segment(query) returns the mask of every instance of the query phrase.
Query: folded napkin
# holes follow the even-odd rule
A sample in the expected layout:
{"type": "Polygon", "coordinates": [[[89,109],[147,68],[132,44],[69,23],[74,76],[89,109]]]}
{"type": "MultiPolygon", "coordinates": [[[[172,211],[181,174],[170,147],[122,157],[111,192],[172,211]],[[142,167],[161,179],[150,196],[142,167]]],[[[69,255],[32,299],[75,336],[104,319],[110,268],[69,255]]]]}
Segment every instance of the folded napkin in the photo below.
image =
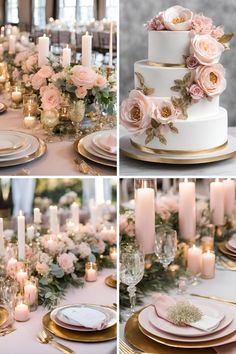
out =
{"type": "Polygon", "coordinates": [[[117,149],[117,139],[115,135],[114,134],[110,134],[104,137],[100,137],[99,141],[101,146],[106,150],[112,153],[116,153],[117,149]]]}
{"type": "Polygon", "coordinates": [[[61,311],[60,315],[60,319],[62,320],[64,319],[72,321],[74,325],[81,326],[86,328],[100,330],[104,329],[107,325],[107,318],[105,314],[101,312],[94,309],[89,308],[69,307],[71,308],[66,308],[61,311]]]}
{"type": "MultiPolygon", "coordinates": [[[[162,318],[170,322],[172,322],[169,317],[169,313],[170,307],[175,306],[178,302],[183,301],[190,304],[192,303],[183,299],[176,299],[167,295],[162,294],[158,294],[154,296],[154,304],[157,315],[162,318]]],[[[188,325],[195,328],[205,331],[211,331],[218,327],[220,323],[224,316],[223,314],[216,318],[214,317],[209,316],[205,314],[202,314],[202,316],[200,320],[186,324],[188,325]]]]}

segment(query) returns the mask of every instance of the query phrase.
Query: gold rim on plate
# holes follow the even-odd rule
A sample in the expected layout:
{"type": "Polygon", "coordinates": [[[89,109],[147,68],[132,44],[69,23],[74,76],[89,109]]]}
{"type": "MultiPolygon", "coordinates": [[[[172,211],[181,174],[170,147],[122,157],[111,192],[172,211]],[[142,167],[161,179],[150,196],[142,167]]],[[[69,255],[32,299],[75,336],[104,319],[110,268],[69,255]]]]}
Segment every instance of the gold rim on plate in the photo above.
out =
{"type": "Polygon", "coordinates": [[[0,307],[0,327],[8,320],[9,316],[9,314],[6,308],[1,306],[0,307]]]}
{"type": "Polygon", "coordinates": [[[115,288],[117,288],[117,282],[114,278],[113,280],[113,276],[111,274],[109,277],[108,275],[105,279],[105,284],[110,287],[115,288]]]}
{"type": "Polygon", "coordinates": [[[224,254],[234,259],[235,261],[236,257],[236,253],[235,253],[231,251],[225,246],[227,241],[225,241],[219,244],[219,250],[224,254]]]}
{"type": "Polygon", "coordinates": [[[197,354],[212,354],[216,352],[210,348],[219,345],[227,339],[229,339],[235,336],[235,332],[226,336],[222,338],[204,342],[200,343],[196,342],[191,343],[189,342],[180,342],[168,340],[162,338],[151,334],[145,330],[141,327],[138,321],[138,316],[141,310],[130,317],[126,324],[125,329],[125,335],[130,344],[142,351],[149,352],[155,354],[169,353],[171,348],[171,353],[176,354],[185,354],[189,353],[189,349],[194,352],[194,349],[198,349],[196,351],[197,354]]]}
{"type": "Polygon", "coordinates": [[[0,110],[0,114],[4,113],[7,109],[8,108],[6,104],[1,102],[1,103],[4,107],[1,109],[0,110]]]}
{"type": "Polygon", "coordinates": [[[0,162],[0,168],[15,166],[30,162],[35,160],[39,158],[44,155],[47,150],[47,147],[45,142],[37,137],[34,136],[38,141],[39,142],[39,146],[37,150],[31,154],[15,160],[0,162]]]}
{"type": "MultiPolygon", "coordinates": [[[[51,312],[48,312],[45,316],[44,314],[42,321],[44,328],[54,335],[60,338],[71,341],[80,342],[91,343],[108,341],[116,339],[117,334],[116,331],[116,324],[106,329],[98,331],[92,332],[80,332],[67,329],[63,328],[56,324],[51,320],[50,315],[51,312]]],[[[105,308],[109,308],[111,307],[105,306],[101,306],[105,308]]]]}
{"type": "Polygon", "coordinates": [[[110,162],[107,160],[97,157],[93,155],[92,155],[86,151],[82,144],[83,140],[83,137],[82,139],[77,139],[74,144],[75,151],[84,157],[90,160],[99,164],[111,167],[116,168],[116,162],[114,163],[110,162]]]}

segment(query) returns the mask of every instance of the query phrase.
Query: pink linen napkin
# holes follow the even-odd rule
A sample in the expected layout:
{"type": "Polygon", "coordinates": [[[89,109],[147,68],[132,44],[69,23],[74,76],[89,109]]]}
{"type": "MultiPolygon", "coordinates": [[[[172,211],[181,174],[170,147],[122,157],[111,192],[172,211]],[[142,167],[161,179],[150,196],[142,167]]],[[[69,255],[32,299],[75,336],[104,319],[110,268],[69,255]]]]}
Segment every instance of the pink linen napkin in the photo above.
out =
{"type": "Polygon", "coordinates": [[[106,150],[112,153],[116,153],[117,147],[117,140],[115,135],[114,134],[110,134],[104,137],[100,137],[99,141],[101,146],[106,150]]]}
{"type": "Polygon", "coordinates": [[[213,348],[216,352],[218,354],[236,354],[236,343],[234,343],[236,342],[232,343],[213,348]]]}

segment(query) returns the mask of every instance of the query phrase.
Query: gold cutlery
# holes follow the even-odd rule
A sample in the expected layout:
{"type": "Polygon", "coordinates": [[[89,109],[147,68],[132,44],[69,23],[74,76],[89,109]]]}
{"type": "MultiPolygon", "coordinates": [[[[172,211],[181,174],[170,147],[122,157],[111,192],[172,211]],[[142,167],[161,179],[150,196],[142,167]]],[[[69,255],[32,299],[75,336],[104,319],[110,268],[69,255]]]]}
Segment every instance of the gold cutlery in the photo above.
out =
{"type": "Polygon", "coordinates": [[[122,340],[120,339],[119,343],[120,343],[119,349],[120,347],[120,353],[123,354],[152,354],[150,353],[142,352],[134,350],[129,346],[122,340]]]}
{"type": "Polygon", "coordinates": [[[226,300],[218,297],[212,296],[201,295],[199,294],[192,293],[189,295],[202,298],[210,299],[226,303],[233,305],[236,305],[236,301],[230,300],[226,300]]]}
{"type": "Polygon", "coordinates": [[[56,341],[55,341],[53,336],[48,333],[44,330],[38,333],[37,338],[37,340],[42,344],[51,344],[51,345],[65,354],[75,354],[75,352],[71,349],[56,341]]]}
{"type": "Polygon", "coordinates": [[[7,329],[2,329],[0,332],[0,337],[4,336],[11,333],[15,331],[17,329],[11,328],[5,328],[7,329]]]}

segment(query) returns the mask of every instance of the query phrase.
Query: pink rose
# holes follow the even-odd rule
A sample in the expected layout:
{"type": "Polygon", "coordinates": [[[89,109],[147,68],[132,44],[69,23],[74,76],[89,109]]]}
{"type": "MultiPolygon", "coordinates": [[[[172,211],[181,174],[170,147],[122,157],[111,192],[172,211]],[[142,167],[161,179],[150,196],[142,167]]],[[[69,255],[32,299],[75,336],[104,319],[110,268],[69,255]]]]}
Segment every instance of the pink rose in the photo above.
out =
{"type": "Polygon", "coordinates": [[[37,74],[41,77],[45,79],[50,78],[53,74],[54,72],[51,66],[47,65],[44,65],[38,72],[37,74]]]}
{"type": "Polygon", "coordinates": [[[120,215],[120,217],[119,228],[121,232],[125,231],[125,230],[128,225],[128,220],[126,215],[120,215]]]}
{"type": "Polygon", "coordinates": [[[106,85],[107,81],[105,77],[99,74],[96,76],[96,79],[94,85],[95,87],[104,88],[106,85]]]}
{"type": "Polygon", "coordinates": [[[44,93],[48,88],[48,87],[46,84],[44,87],[43,85],[40,89],[40,94],[42,97],[44,93]]]}
{"type": "Polygon", "coordinates": [[[44,275],[48,274],[49,270],[49,268],[47,264],[43,262],[40,263],[39,261],[36,265],[36,270],[39,274],[44,275]]]}
{"type": "Polygon", "coordinates": [[[200,14],[196,15],[195,15],[192,21],[192,27],[193,31],[197,34],[210,34],[210,33],[212,29],[213,24],[212,23],[212,19],[208,17],[206,17],[200,14]]]}
{"type": "Polygon", "coordinates": [[[27,60],[23,63],[22,67],[25,72],[26,70],[26,73],[30,73],[33,69],[33,68],[37,66],[38,60],[38,56],[36,55],[32,55],[30,56],[29,56],[27,60]]]}
{"type": "Polygon", "coordinates": [[[71,253],[72,254],[62,253],[57,259],[59,265],[63,270],[65,273],[70,274],[68,273],[73,273],[75,268],[74,267],[74,262],[76,259],[76,257],[71,253]]]}
{"type": "Polygon", "coordinates": [[[163,12],[160,12],[157,16],[148,22],[145,26],[148,31],[157,31],[164,30],[165,28],[163,16],[163,12]]]}
{"type": "Polygon", "coordinates": [[[163,100],[164,101],[160,101],[156,104],[153,104],[152,111],[152,118],[164,125],[168,124],[178,118],[178,113],[171,101],[163,100]]]}
{"type": "Polygon", "coordinates": [[[88,258],[86,257],[90,256],[91,252],[91,248],[89,247],[88,243],[84,242],[81,242],[77,247],[78,253],[79,253],[81,258],[88,258]]]}
{"type": "Polygon", "coordinates": [[[36,73],[35,75],[32,75],[31,79],[31,83],[34,90],[39,90],[42,86],[46,85],[46,79],[41,77],[36,73]]]}
{"type": "Polygon", "coordinates": [[[9,277],[14,278],[17,270],[17,260],[15,258],[11,258],[8,262],[6,266],[6,271],[8,276],[11,276],[9,277]]]}
{"type": "Polygon", "coordinates": [[[140,91],[136,90],[132,90],[129,95],[128,99],[124,100],[121,105],[121,111],[120,109],[121,117],[121,122],[125,127],[131,131],[136,132],[142,131],[149,127],[151,119],[151,107],[150,102],[146,96],[140,91]]]}
{"type": "Polygon", "coordinates": [[[193,56],[195,55],[190,55],[190,56],[186,58],[186,64],[187,68],[191,69],[195,69],[200,64],[198,60],[193,56]]]}
{"type": "Polygon", "coordinates": [[[215,64],[211,66],[200,66],[196,69],[195,78],[196,83],[197,83],[207,96],[213,97],[219,95],[224,91],[226,87],[225,72],[224,67],[220,64],[215,64]]]}
{"type": "Polygon", "coordinates": [[[191,46],[190,50],[191,52],[202,65],[210,65],[218,63],[221,55],[224,50],[224,46],[215,39],[214,39],[211,35],[208,34],[204,35],[195,35],[191,40],[191,46]]]}
{"type": "Polygon", "coordinates": [[[189,92],[193,100],[193,102],[197,102],[203,98],[204,98],[204,93],[202,89],[196,84],[192,84],[189,90],[189,92]]]}
{"type": "Polygon", "coordinates": [[[96,74],[94,70],[90,68],[79,65],[75,66],[74,66],[71,71],[72,75],[71,74],[71,79],[74,85],[78,87],[81,86],[83,86],[87,88],[87,89],[91,89],[94,85],[94,83],[96,79],[96,74]]]}
{"type": "Polygon", "coordinates": [[[26,259],[28,259],[32,256],[33,252],[32,248],[28,245],[25,245],[25,255],[26,259]]]}
{"type": "Polygon", "coordinates": [[[87,89],[83,86],[78,87],[75,91],[75,95],[76,93],[77,98],[81,99],[85,98],[85,97],[87,94],[87,89]]]}
{"type": "Polygon", "coordinates": [[[56,73],[53,73],[52,77],[50,78],[54,81],[57,81],[59,79],[65,79],[66,76],[64,72],[60,72],[56,73]]]}
{"type": "Polygon", "coordinates": [[[42,98],[42,106],[44,110],[58,109],[60,106],[61,98],[59,90],[55,87],[54,86],[50,86],[44,92],[42,98]]]}
{"type": "Polygon", "coordinates": [[[211,36],[215,38],[217,40],[219,40],[224,34],[224,30],[223,26],[218,26],[216,27],[214,26],[211,32],[211,36]]]}
{"type": "Polygon", "coordinates": [[[163,16],[165,28],[169,30],[176,31],[186,31],[191,29],[192,23],[193,14],[191,10],[182,7],[177,5],[177,6],[170,7],[170,8],[165,11],[164,10],[163,16]]]}

